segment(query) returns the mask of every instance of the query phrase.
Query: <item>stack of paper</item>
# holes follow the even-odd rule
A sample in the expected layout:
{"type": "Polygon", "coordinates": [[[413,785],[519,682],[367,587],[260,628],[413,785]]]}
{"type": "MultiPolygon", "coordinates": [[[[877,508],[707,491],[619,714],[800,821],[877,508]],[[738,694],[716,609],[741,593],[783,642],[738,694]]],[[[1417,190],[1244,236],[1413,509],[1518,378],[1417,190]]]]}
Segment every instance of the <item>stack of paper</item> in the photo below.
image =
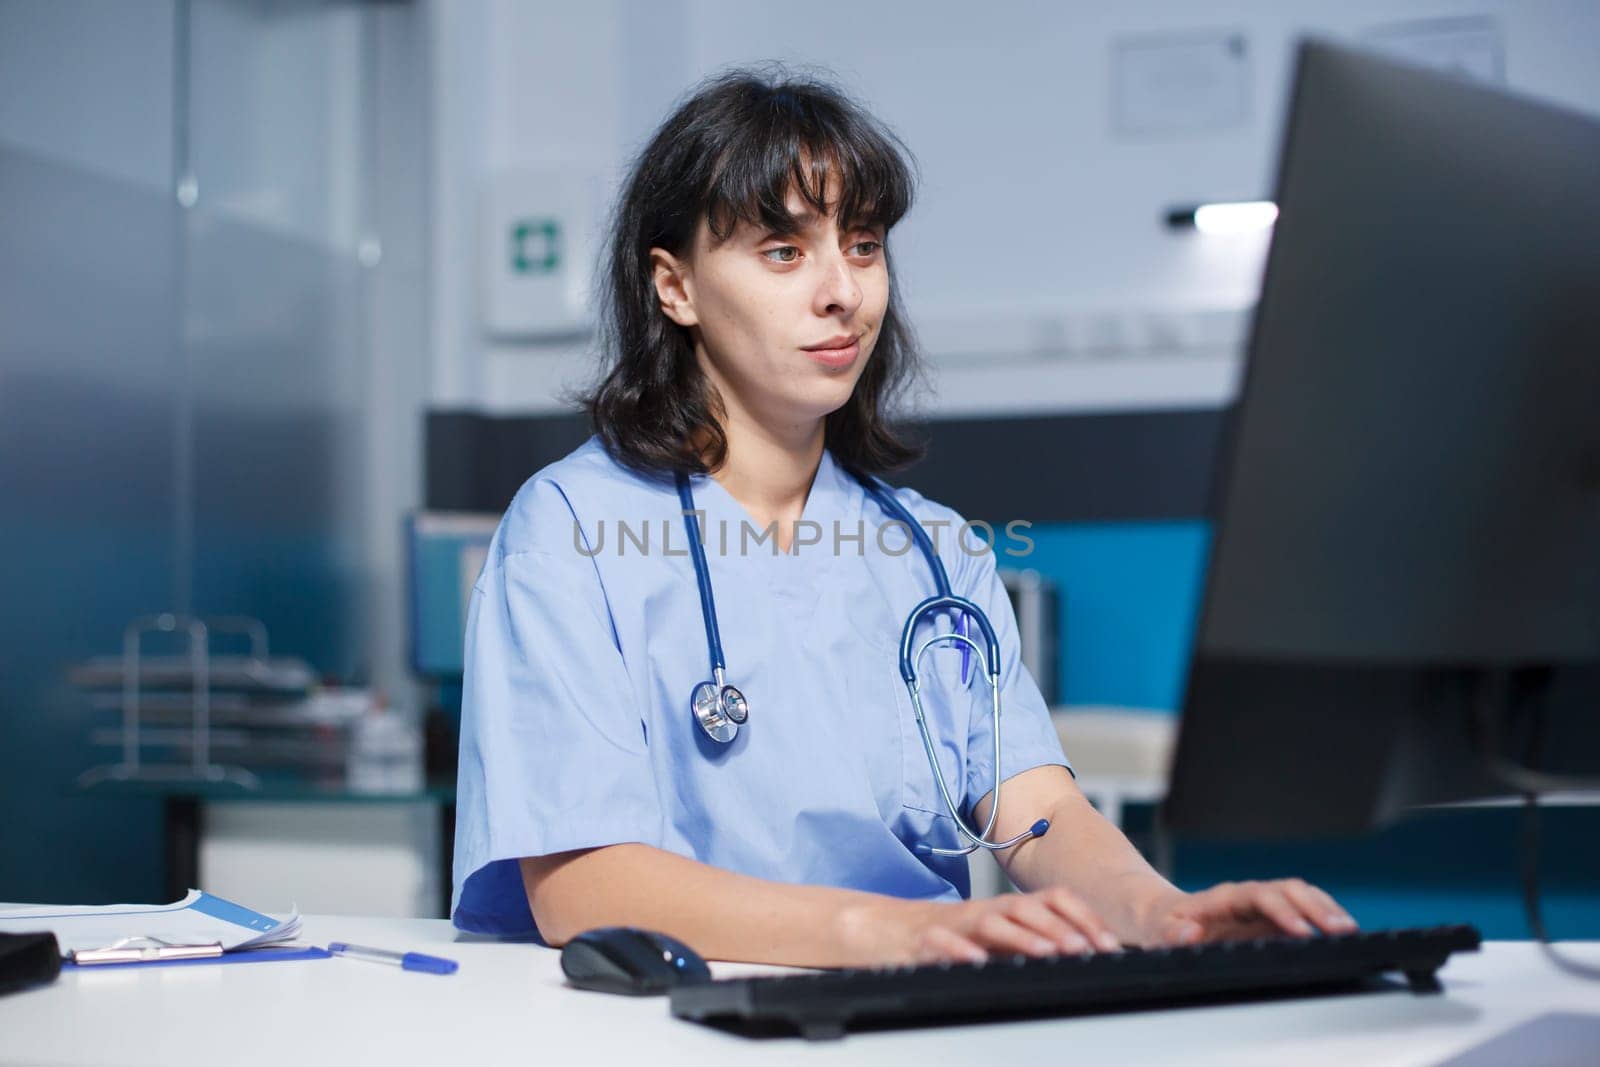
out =
{"type": "Polygon", "coordinates": [[[293,939],[302,927],[298,912],[279,920],[193,888],[181,901],[166,905],[53,906],[0,910],[0,932],[54,932],[63,955],[102,949],[128,939],[146,939],[175,946],[220,945],[223,952],[261,947],[293,939]]]}

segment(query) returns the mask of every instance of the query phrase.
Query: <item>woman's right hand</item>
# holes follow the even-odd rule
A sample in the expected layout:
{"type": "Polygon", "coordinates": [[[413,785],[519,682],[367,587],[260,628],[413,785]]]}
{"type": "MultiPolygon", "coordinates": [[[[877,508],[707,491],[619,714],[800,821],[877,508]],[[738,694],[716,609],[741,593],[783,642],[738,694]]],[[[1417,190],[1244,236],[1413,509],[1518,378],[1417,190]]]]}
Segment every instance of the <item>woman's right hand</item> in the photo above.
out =
{"type": "Polygon", "coordinates": [[[1066,889],[1053,888],[1030,893],[1008,893],[996,897],[954,902],[929,902],[888,899],[847,909],[841,916],[841,932],[849,954],[863,966],[917,964],[947,961],[980,962],[991,954],[1045,956],[1119,950],[1122,944],[1106,923],[1080,898],[1066,889]]]}

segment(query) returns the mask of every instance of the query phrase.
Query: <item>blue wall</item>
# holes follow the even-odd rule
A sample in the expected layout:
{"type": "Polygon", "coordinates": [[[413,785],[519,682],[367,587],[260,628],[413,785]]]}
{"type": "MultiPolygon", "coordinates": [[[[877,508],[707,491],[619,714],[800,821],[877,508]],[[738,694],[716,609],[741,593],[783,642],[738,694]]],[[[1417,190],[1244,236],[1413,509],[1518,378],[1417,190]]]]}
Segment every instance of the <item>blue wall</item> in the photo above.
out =
{"type": "Polygon", "coordinates": [[[1060,598],[1061,703],[1113,705],[1176,710],[1180,703],[1188,652],[1197,616],[1209,537],[1209,524],[1201,521],[1036,524],[1027,534],[1036,542],[1029,556],[1003,560],[1006,566],[1027,566],[1056,581],[1060,598]]]}

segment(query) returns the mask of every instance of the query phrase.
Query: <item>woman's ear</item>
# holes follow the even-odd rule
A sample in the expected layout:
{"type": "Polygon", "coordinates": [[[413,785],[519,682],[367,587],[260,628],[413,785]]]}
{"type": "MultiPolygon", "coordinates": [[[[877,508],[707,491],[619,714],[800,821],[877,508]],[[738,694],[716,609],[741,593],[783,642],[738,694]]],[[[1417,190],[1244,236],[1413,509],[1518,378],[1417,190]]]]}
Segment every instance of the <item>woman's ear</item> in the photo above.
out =
{"type": "Polygon", "coordinates": [[[694,308],[688,277],[687,265],[669,252],[660,248],[651,248],[650,253],[653,281],[661,308],[670,319],[681,326],[690,327],[698,324],[698,318],[694,308]]]}

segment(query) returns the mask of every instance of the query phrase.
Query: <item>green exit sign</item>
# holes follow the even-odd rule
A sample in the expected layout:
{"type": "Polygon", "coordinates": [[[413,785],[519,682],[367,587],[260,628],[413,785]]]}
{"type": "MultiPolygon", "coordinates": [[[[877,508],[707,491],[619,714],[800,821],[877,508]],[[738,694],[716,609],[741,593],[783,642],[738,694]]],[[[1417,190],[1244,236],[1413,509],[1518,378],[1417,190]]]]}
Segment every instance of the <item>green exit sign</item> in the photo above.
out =
{"type": "Polygon", "coordinates": [[[558,220],[553,217],[517,220],[510,229],[510,264],[513,273],[521,275],[536,275],[553,273],[559,269],[561,256],[561,228],[558,220]]]}

